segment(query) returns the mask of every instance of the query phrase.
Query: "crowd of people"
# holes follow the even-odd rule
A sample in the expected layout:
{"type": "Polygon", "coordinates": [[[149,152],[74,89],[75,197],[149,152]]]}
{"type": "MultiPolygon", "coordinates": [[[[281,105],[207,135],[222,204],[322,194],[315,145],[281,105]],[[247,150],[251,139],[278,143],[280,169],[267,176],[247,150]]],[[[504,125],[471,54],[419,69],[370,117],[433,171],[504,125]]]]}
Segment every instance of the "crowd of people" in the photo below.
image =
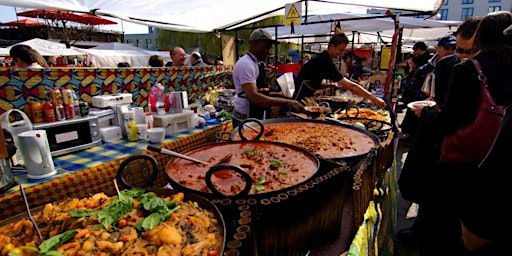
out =
{"type": "Polygon", "coordinates": [[[506,255],[509,250],[508,245],[511,225],[503,209],[507,202],[507,186],[510,175],[506,172],[507,148],[511,141],[509,106],[512,104],[512,85],[508,78],[512,65],[512,15],[509,11],[492,12],[482,17],[472,17],[466,20],[458,27],[453,44],[440,44],[444,37],[440,40],[435,56],[413,74],[412,79],[418,79],[421,86],[415,87],[415,94],[425,94],[422,98],[435,101],[435,106],[415,105],[411,106],[411,113],[417,117],[415,131],[411,131],[410,147],[398,183],[402,197],[419,204],[418,216],[413,228],[397,232],[402,238],[413,235],[419,244],[420,255],[506,255]],[[428,93],[421,89],[427,79],[421,78],[418,71],[430,64],[430,70],[425,77],[433,76],[429,79],[435,87],[428,93]]]}

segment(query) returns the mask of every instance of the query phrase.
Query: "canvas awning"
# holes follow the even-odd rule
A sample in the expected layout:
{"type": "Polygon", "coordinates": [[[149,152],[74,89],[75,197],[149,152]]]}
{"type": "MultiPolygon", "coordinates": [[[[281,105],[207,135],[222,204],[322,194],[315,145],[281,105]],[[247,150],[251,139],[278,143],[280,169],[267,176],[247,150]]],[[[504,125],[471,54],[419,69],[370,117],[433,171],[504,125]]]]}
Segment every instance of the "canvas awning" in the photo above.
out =
{"type": "Polygon", "coordinates": [[[8,22],[2,23],[1,22],[1,26],[10,26],[14,27],[23,26],[42,26],[45,24],[35,20],[29,19],[22,19],[18,20],[8,22]]]}
{"type": "MultiPolygon", "coordinates": [[[[185,1],[179,0],[154,0],[150,1],[118,0],[101,1],[93,0],[47,0],[43,1],[37,0],[0,0],[0,5],[29,8],[59,10],[78,12],[118,18],[125,21],[169,30],[193,32],[212,32],[216,30],[229,29],[233,30],[242,25],[254,22],[269,16],[285,15],[285,5],[293,2],[289,0],[255,1],[225,0],[212,1],[208,0],[185,1]]],[[[436,13],[444,0],[419,0],[415,1],[393,0],[333,0],[329,1],[301,0],[296,2],[302,6],[302,15],[308,9],[308,15],[316,15],[330,13],[344,13],[355,12],[369,8],[395,9],[401,11],[414,11],[424,14],[436,13]]]]}
{"type": "Polygon", "coordinates": [[[83,24],[92,25],[112,25],[117,24],[117,22],[104,18],[87,14],[78,14],[71,12],[67,11],[49,10],[37,9],[33,9],[35,10],[31,10],[17,13],[17,16],[37,18],[46,19],[56,21],[62,20],[75,22],[83,24]]]}

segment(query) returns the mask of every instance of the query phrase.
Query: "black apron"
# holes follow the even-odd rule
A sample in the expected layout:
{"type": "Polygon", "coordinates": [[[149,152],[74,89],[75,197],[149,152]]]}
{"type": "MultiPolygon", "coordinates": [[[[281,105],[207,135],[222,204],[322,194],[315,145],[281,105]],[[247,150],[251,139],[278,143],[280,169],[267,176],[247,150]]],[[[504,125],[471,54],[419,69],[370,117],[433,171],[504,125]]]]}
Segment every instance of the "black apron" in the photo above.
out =
{"type": "MultiPolygon", "coordinates": [[[[247,111],[247,118],[255,118],[261,120],[271,118],[272,111],[270,107],[263,107],[249,102],[249,105],[247,111]]],[[[258,93],[260,93],[266,96],[270,96],[270,87],[267,82],[265,67],[265,64],[262,62],[258,62],[259,75],[256,80],[257,89],[258,93]]],[[[245,93],[241,92],[238,96],[246,99],[245,93]]],[[[249,55],[253,60],[257,61],[253,56],[249,54],[249,55]]]]}

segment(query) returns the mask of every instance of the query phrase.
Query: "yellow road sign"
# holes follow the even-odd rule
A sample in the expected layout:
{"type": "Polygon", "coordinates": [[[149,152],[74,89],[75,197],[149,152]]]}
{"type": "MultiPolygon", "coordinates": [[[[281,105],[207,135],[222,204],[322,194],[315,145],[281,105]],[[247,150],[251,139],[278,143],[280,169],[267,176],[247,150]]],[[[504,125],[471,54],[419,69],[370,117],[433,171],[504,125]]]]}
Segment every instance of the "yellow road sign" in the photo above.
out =
{"type": "Polygon", "coordinates": [[[292,4],[286,4],[285,7],[285,25],[291,25],[291,23],[298,25],[301,23],[301,3],[294,3],[292,4]]]}

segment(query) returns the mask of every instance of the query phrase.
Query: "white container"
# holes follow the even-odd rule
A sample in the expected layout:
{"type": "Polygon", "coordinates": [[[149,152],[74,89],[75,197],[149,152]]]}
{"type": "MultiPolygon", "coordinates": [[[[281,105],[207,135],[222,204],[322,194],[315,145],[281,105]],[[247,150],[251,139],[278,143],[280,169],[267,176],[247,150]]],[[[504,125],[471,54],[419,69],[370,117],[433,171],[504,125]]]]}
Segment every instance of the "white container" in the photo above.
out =
{"type": "Polygon", "coordinates": [[[137,133],[140,140],[147,140],[147,129],[148,129],[146,125],[147,124],[137,124],[137,133]]]}
{"type": "Polygon", "coordinates": [[[119,126],[107,126],[109,127],[104,127],[100,128],[100,134],[103,142],[107,143],[112,141],[122,139],[123,137],[121,129],[119,126]]]}
{"type": "Polygon", "coordinates": [[[174,134],[184,130],[186,130],[195,126],[194,113],[192,110],[184,110],[180,113],[176,113],[161,115],[154,115],[154,127],[162,127],[166,129],[166,134],[174,134]]]}
{"type": "Polygon", "coordinates": [[[146,113],[145,116],[145,123],[147,127],[147,129],[153,128],[154,126],[154,119],[152,114],[150,113],[146,113]]]}
{"type": "Polygon", "coordinates": [[[164,128],[160,127],[154,127],[156,128],[151,128],[147,130],[147,135],[150,143],[160,143],[164,140],[166,133],[164,128]]]}
{"type": "Polygon", "coordinates": [[[145,122],[145,113],[143,108],[141,107],[132,107],[132,111],[134,111],[134,120],[135,120],[137,124],[144,124],[145,122]]]}

